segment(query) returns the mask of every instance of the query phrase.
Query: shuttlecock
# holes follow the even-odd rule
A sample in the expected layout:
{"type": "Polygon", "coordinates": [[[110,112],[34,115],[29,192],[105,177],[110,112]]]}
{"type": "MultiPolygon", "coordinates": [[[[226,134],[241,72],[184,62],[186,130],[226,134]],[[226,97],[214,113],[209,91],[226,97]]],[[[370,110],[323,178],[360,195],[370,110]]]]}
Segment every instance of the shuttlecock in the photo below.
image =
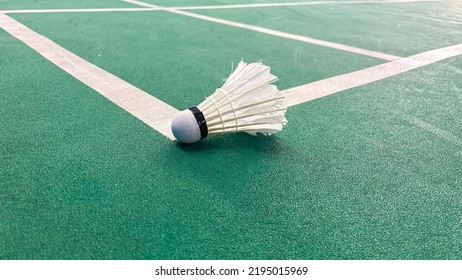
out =
{"type": "Polygon", "coordinates": [[[218,134],[240,132],[244,132],[254,135],[260,133],[267,135],[280,131],[287,122],[284,115],[287,109],[284,102],[284,95],[279,92],[276,86],[271,84],[278,78],[270,73],[270,67],[264,65],[260,62],[248,64],[241,61],[235,71],[231,74],[222,87],[218,89],[197,106],[181,111],[173,118],[171,126],[172,131],[177,140],[184,143],[194,143],[212,134],[218,134]]]}

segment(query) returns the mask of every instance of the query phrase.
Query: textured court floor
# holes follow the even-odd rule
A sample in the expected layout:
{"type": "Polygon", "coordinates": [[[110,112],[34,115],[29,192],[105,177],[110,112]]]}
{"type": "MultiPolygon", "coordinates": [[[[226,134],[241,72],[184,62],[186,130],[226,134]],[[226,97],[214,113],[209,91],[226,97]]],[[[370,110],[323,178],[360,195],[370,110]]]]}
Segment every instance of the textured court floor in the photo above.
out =
{"type": "Polygon", "coordinates": [[[462,225],[462,1],[325,1],[299,2],[279,0],[244,1],[128,0],[0,0],[0,259],[462,259],[462,225]],[[287,96],[289,122],[282,132],[268,137],[239,134],[211,137],[195,145],[181,145],[171,139],[168,129],[172,113],[197,104],[218,87],[242,58],[249,62],[262,60],[280,80],[275,83],[287,96]]]}

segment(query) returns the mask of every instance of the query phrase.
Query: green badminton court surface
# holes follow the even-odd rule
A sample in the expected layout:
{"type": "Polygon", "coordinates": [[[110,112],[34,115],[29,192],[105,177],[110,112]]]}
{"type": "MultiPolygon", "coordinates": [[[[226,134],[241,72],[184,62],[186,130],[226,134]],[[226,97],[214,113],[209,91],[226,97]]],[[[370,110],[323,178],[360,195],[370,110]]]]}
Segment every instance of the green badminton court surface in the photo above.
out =
{"type": "Polygon", "coordinates": [[[291,3],[283,0],[246,1],[242,0],[152,0],[134,1],[106,0],[0,0],[0,259],[462,259],[462,3],[458,1],[324,1],[291,3]],[[284,130],[270,137],[235,134],[211,137],[194,145],[183,145],[169,139],[158,127],[169,127],[169,112],[194,106],[219,87],[241,59],[250,62],[262,60],[279,78],[276,84],[288,97],[287,125],[284,130]],[[121,84],[130,86],[158,105],[147,108],[135,97],[130,112],[102,94],[121,84]],[[157,116],[153,126],[137,117],[137,112],[157,116]],[[99,67],[97,72],[89,71],[88,65],[99,67]]]}

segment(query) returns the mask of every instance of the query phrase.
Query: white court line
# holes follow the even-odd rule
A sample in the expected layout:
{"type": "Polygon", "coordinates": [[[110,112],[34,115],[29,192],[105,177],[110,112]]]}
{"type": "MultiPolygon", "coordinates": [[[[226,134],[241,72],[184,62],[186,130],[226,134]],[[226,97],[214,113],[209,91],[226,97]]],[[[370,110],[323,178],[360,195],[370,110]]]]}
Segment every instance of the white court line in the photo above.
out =
{"type": "MultiPolygon", "coordinates": [[[[442,0],[390,0],[386,1],[380,0],[378,1],[324,1],[302,2],[276,3],[243,4],[229,5],[192,6],[169,7],[169,8],[183,10],[195,10],[218,9],[248,8],[269,7],[301,6],[312,5],[321,5],[334,4],[338,5],[351,4],[381,4],[404,3],[427,2],[438,2],[442,0]]],[[[90,12],[122,12],[145,11],[159,10],[161,8],[81,8],[75,9],[69,8],[71,9],[30,9],[0,10],[0,13],[8,14],[23,13],[74,13],[83,12],[81,13],[90,12]]]]}
{"type": "Polygon", "coordinates": [[[342,91],[377,81],[402,73],[451,57],[462,55],[462,44],[458,44],[417,54],[409,57],[375,66],[361,70],[333,77],[296,87],[283,91],[286,95],[286,106],[292,106],[306,102],[342,91]]]}
{"type": "Polygon", "coordinates": [[[193,13],[186,11],[170,8],[162,7],[135,0],[122,0],[122,1],[136,5],[151,8],[157,8],[169,12],[202,20],[245,29],[275,36],[300,41],[321,46],[335,49],[381,59],[391,61],[400,59],[401,57],[397,56],[374,51],[363,49],[341,44],[321,40],[304,36],[292,34],[274,30],[256,26],[232,21],[212,17],[193,13]]]}
{"type": "Polygon", "coordinates": [[[170,125],[170,120],[178,111],[178,110],[132,85],[96,66],[81,58],[45,37],[37,33],[20,23],[6,15],[0,13],[0,28],[1,28],[24,43],[50,61],[62,69],[99,93],[171,140],[175,139],[171,132],[170,125]]]}
{"type": "MultiPolygon", "coordinates": [[[[122,108],[171,140],[175,140],[169,127],[171,120],[178,110],[98,67],[86,61],[41,35],[37,33],[6,15],[0,14],[0,27],[76,78],[92,88],[122,108]]],[[[293,106],[322,97],[387,78],[408,71],[451,57],[462,55],[462,44],[455,45],[422,53],[406,58],[323,80],[282,91],[286,96],[286,106],[293,106]]]]}
{"type": "Polygon", "coordinates": [[[439,137],[459,146],[462,146],[462,139],[447,131],[439,128],[429,123],[410,115],[404,114],[406,115],[402,116],[406,120],[413,124],[414,124],[423,129],[439,137]]]}
{"type": "Polygon", "coordinates": [[[0,13],[7,14],[14,14],[21,13],[19,14],[28,13],[76,13],[99,12],[126,12],[149,11],[155,11],[160,9],[154,8],[82,8],[80,9],[28,9],[20,10],[22,9],[12,10],[0,10],[0,13]]]}
{"type": "Polygon", "coordinates": [[[384,0],[382,1],[324,1],[302,2],[274,3],[243,4],[227,5],[221,5],[199,6],[188,6],[170,7],[170,8],[182,10],[196,10],[219,9],[225,9],[248,8],[271,7],[280,7],[297,6],[320,5],[328,5],[333,4],[337,5],[352,4],[378,4],[401,3],[429,2],[439,2],[443,0],[390,0],[386,1],[384,0]]]}

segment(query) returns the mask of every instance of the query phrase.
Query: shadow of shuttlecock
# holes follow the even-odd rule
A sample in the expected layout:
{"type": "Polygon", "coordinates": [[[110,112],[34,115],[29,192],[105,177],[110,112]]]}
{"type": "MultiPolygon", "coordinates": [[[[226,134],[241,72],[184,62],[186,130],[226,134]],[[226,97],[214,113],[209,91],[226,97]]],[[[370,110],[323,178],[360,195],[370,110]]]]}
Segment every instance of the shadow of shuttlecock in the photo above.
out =
{"type": "Polygon", "coordinates": [[[265,136],[261,134],[257,134],[257,136],[253,136],[245,133],[233,133],[235,134],[214,135],[213,137],[207,138],[193,144],[185,144],[177,141],[176,144],[181,150],[188,152],[195,152],[207,150],[218,150],[241,149],[246,149],[261,152],[266,152],[274,154],[283,152],[289,149],[283,138],[281,138],[275,135],[265,136]]]}

